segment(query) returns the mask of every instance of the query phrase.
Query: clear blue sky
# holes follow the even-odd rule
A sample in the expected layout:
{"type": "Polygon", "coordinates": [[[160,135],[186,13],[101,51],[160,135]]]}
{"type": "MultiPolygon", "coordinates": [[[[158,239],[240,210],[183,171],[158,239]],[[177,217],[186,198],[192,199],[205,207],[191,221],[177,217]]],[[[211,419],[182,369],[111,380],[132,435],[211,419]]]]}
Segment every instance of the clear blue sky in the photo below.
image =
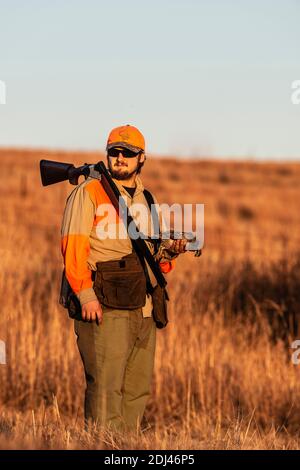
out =
{"type": "Polygon", "coordinates": [[[0,79],[6,83],[6,105],[0,105],[0,146],[25,146],[79,149],[104,149],[108,132],[114,126],[130,123],[139,127],[145,136],[149,153],[189,156],[233,156],[265,158],[300,158],[300,105],[291,104],[291,82],[300,78],[300,0],[235,0],[151,0],[112,0],[106,1],[26,0],[0,0],[0,79]]]}

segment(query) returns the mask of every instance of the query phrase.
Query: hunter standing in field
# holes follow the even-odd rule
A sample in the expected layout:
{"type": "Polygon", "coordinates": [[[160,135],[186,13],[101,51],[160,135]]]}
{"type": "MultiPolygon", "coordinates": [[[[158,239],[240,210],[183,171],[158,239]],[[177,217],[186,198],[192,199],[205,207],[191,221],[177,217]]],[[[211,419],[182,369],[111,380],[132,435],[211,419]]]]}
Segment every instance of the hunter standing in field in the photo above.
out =
{"type": "MultiPolygon", "coordinates": [[[[122,238],[98,238],[97,225],[101,218],[99,206],[111,203],[99,180],[88,177],[85,181],[75,188],[68,198],[62,224],[62,253],[64,258],[65,274],[82,307],[82,321],[75,320],[75,329],[79,351],[82,359],[86,377],[85,410],[86,423],[90,421],[116,429],[139,429],[149,395],[154,362],[156,335],[156,325],[152,316],[152,299],[142,288],[145,282],[145,275],[134,251],[128,234],[122,238]],[[103,304],[98,293],[104,291],[109,306],[103,304]],[[99,271],[102,285],[99,286],[99,271]]],[[[146,159],[144,137],[138,129],[130,125],[113,128],[108,138],[106,150],[109,171],[122,196],[126,196],[126,201],[129,208],[135,203],[146,205],[150,217],[149,203],[146,199],[140,173],[146,159]]],[[[184,250],[185,240],[175,240],[171,251],[166,252],[163,258],[158,260],[161,271],[166,274],[173,269],[175,257],[184,250]]]]}

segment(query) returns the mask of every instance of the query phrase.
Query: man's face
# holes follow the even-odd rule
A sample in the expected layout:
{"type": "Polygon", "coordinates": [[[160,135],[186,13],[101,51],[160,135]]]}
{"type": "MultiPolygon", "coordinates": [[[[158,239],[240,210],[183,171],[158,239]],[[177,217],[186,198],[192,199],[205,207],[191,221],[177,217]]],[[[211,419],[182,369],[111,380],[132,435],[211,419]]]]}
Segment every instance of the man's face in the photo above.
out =
{"type": "Polygon", "coordinates": [[[108,152],[107,156],[108,162],[108,166],[112,177],[118,180],[126,180],[131,176],[138,170],[139,166],[144,160],[144,155],[142,152],[135,155],[131,152],[126,149],[113,148],[108,152]],[[112,153],[115,156],[111,156],[112,153]]]}

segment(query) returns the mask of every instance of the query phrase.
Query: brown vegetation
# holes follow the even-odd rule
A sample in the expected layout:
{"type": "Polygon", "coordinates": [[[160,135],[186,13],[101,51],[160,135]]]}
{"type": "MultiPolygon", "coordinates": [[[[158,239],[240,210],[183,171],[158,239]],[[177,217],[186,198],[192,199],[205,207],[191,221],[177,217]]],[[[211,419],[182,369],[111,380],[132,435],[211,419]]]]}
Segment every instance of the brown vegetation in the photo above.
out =
{"type": "Polygon", "coordinates": [[[83,428],[83,409],[84,378],[71,321],[57,302],[62,262],[60,251],[60,225],[65,199],[72,188],[68,183],[42,188],[39,178],[39,159],[44,158],[79,163],[97,161],[102,155],[2,149],[0,153],[0,241],[1,266],[0,279],[0,300],[2,307],[0,318],[0,338],[7,343],[7,365],[0,365],[0,448],[27,448],[236,449],[254,448],[277,449],[300,448],[300,368],[291,363],[291,342],[300,337],[299,315],[300,309],[300,257],[298,252],[300,229],[299,195],[300,165],[250,162],[194,161],[148,158],[142,175],[145,186],[151,189],[161,203],[205,203],[205,247],[200,260],[187,253],[178,260],[176,270],[168,276],[170,294],[170,322],[166,330],[158,332],[158,338],[153,393],[147,408],[142,436],[129,435],[123,436],[86,432],[83,428]]]}

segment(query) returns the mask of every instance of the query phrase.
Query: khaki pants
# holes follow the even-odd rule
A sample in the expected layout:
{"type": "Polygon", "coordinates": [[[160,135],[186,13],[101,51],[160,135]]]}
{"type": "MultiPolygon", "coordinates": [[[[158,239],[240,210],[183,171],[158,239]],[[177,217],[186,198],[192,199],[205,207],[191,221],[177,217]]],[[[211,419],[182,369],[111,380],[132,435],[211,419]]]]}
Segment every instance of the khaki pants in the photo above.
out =
{"type": "Polygon", "coordinates": [[[94,322],[90,323],[75,320],[75,332],[77,336],[77,342],[84,367],[87,386],[85,396],[85,412],[86,424],[90,421],[118,430],[129,429],[138,429],[144,412],[147,400],[150,394],[150,387],[154,363],[156,332],[156,326],[152,317],[143,318],[141,308],[134,310],[120,310],[103,307],[103,323],[99,326],[94,322]]]}

